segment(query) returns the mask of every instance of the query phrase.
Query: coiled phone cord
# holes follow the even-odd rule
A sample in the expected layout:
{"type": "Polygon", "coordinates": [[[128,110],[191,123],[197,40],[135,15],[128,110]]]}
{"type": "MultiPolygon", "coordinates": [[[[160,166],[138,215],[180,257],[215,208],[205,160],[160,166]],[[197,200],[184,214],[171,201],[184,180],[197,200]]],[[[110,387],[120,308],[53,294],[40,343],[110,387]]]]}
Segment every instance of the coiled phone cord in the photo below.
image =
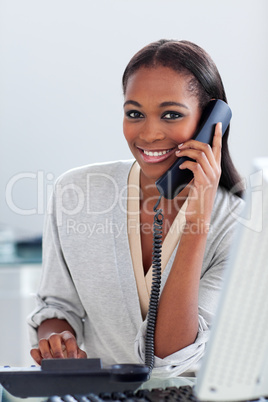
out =
{"type": "Polygon", "coordinates": [[[162,228],[164,216],[163,217],[162,209],[158,209],[159,204],[162,198],[161,194],[158,200],[154,207],[154,211],[155,213],[154,217],[153,230],[153,241],[152,264],[152,283],[147,320],[147,328],[145,342],[145,365],[149,367],[151,373],[154,366],[154,340],[155,328],[158,306],[160,292],[161,282],[161,263],[162,241],[162,228]]]}

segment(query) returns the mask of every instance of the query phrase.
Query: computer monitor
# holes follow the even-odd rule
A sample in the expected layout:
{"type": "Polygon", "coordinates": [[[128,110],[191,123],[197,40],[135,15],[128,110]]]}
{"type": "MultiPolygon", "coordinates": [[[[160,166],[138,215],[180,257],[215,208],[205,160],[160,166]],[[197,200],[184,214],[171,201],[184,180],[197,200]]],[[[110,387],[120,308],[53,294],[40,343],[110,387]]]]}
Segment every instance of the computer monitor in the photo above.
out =
{"type": "Polygon", "coordinates": [[[232,246],[216,317],[213,323],[211,334],[206,353],[197,377],[196,391],[197,397],[201,400],[211,401],[246,400],[268,396],[268,158],[259,158],[253,161],[253,170],[246,190],[244,215],[237,217],[238,222],[236,235],[232,246]]]}

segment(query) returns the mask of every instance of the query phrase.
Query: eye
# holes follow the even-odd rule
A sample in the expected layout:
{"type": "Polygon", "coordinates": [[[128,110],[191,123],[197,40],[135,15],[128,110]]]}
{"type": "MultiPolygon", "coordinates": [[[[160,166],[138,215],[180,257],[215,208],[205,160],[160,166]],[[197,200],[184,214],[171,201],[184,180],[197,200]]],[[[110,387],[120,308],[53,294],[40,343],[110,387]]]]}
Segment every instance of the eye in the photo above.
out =
{"type": "Polygon", "coordinates": [[[167,111],[169,112],[165,112],[162,116],[162,119],[173,120],[179,119],[180,118],[184,116],[180,113],[173,111],[167,111]]]}
{"type": "Polygon", "coordinates": [[[131,110],[126,112],[126,116],[130,118],[131,119],[139,119],[144,117],[143,114],[138,111],[134,110],[131,110]]]}

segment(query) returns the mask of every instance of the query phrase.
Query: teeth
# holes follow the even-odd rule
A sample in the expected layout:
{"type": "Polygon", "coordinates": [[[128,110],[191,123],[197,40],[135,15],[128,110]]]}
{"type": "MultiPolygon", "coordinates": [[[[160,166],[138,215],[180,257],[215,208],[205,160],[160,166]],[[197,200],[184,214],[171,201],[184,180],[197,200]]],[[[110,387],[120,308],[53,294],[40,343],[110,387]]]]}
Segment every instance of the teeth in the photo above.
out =
{"type": "Polygon", "coordinates": [[[158,152],[154,151],[155,152],[149,151],[144,150],[144,153],[149,156],[159,156],[164,155],[169,152],[170,152],[170,150],[166,150],[158,152]]]}

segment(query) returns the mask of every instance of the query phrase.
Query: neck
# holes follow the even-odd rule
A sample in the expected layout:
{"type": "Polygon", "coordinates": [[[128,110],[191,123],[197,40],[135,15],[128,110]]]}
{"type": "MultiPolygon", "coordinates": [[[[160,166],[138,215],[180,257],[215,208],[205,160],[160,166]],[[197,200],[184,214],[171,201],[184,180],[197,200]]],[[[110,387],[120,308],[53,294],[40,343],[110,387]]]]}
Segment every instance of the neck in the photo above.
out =
{"type": "Polygon", "coordinates": [[[141,199],[148,199],[152,198],[157,199],[160,194],[155,184],[155,179],[152,179],[145,176],[141,170],[140,175],[140,183],[141,195],[141,199]]]}
{"type": "MultiPolygon", "coordinates": [[[[140,175],[140,187],[141,191],[140,195],[141,207],[146,205],[146,210],[153,211],[153,208],[159,198],[160,194],[155,184],[155,179],[150,179],[145,176],[141,170],[140,175]]],[[[185,201],[187,197],[189,192],[189,188],[185,187],[174,199],[171,200],[169,199],[162,198],[158,208],[162,208],[165,211],[170,211],[174,210],[179,211],[179,210],[185,201]]]]}

